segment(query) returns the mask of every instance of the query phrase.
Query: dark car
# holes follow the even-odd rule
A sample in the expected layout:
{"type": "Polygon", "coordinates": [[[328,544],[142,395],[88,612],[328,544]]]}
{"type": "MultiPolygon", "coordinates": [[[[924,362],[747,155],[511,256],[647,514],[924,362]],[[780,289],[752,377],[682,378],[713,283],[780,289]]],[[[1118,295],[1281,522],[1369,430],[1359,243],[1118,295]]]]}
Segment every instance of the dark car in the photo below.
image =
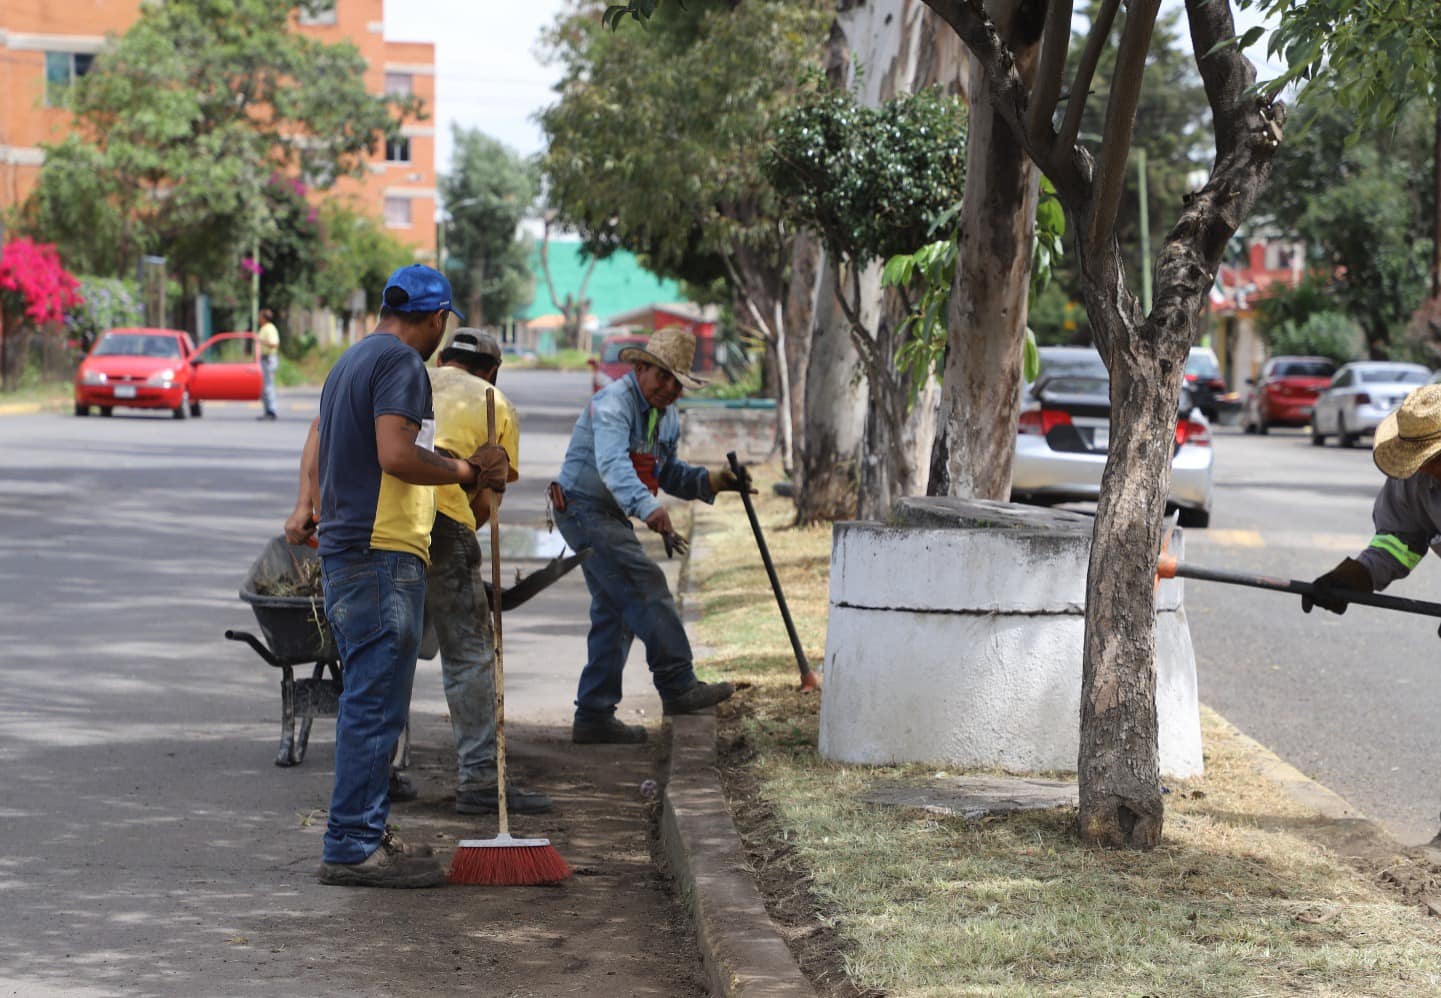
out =
{"type": "MultiPolygon", "coordinates": [[[[1227,387],[1221,371],[1218,359],[1214,351],[1205,347],[1192,347],[1189,353],[1185,371],[1185,385],[1195,406],[1199,407],[1212,423],[1217,422],[1227,394],[1227,387]]],[[[1234,402],[1231,407],[1234,412],[1234,402]]]]}
{"type": "Polygon", "coordinates": [[[1301,427],[1310,424],[1316,399],[1329,385],[1337,366],[1327,358],[1314,356],[1276,356],[1266,362],[1246,399],[1242,417],[1243,428],[1246,433],[1267,433],[1271,426],[1301,427]]]}

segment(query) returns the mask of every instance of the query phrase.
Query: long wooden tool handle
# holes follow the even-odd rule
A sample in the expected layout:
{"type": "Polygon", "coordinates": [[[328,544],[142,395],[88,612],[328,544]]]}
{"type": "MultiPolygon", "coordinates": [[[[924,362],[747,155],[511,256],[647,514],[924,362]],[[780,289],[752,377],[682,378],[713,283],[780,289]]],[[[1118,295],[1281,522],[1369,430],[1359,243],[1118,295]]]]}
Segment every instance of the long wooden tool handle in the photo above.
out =
{"type": "MultiPolygon", "coordinates": [[[[1157,575],[1162,578],[1180,577],[1257,588],[1306,596],[1314,595],[1319,588],[1312,583],[1298,580],[1217,570],[1184,564],[1169,556],[1163,556],[1158,563],[1157,575]]],[[[1413,599],[1357,591],[1327,588],[1326,592],[1347,602],[1414,614],[1441,617],[1441,604],[1413,599]]]]}
{"type": "MultiPolygon", "coordinates": [[[[499,835],[509,835],[506,791],[506,746],[504,729],[503,644],[502,638],[500,529],[498,515],[498,501],[495,493],[487,490],[491,559],[492,596],[491,601],[494,646],[493,679],[495,693],[496,753],[499,835]]],[[[486,388],[487,444],[494,445],[497,441],[494,389],[486,388]]]]}
{"type": "Polygon", "coordinates": [[[819,688],[819,681],[810,668],[791,617],[773,562],[764,539],[761,527],[749,493],[748,480],[744,468],[740,464],[735,452],[728,452],[727,459],[732,471],[739,481],[741,498],[774,594],[776,598],[797,663],[801,681],[801,689],[808,692],[819,688]]]}

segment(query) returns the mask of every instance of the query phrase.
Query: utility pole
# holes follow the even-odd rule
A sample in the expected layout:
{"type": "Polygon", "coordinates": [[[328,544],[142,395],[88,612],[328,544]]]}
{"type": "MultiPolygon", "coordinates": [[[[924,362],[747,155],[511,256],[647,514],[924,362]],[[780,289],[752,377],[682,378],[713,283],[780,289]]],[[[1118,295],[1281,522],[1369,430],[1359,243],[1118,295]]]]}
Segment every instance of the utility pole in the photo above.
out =
{"type": "Polygon", "coordinates": [[[260,241],[258,233],[253,240],[251,279],[250,314],[250,323],[249,330],[258,330],[259,293],[260,289],[260,241]]]}
{"type": "Polygon", "coordinates": [[[1144,315],[1149,315],[1152,307],[1152,264],[1150,248],[1147,178],[1147,156],[1144,147],[1139,145],[1134,148],[1137,162],[1139,191],[1139,234],[1140,238],[1142,301],[1144,315]]]}

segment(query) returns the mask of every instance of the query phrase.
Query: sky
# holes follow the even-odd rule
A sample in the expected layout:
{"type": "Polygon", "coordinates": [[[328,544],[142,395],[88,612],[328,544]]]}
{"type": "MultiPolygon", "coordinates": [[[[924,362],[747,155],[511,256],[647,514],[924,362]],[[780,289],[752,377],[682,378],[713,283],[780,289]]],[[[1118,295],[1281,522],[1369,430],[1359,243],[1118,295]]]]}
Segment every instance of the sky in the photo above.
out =
{"type": "MultiPolygon", "coordinates": [[[[437,133],[436,165],[441,174],[449,171],[452,124],[478,129],[526,156],[543,149],[543,136],[533,116],[557,98],[552,89],[561,74],[558,66],[542,64],[537,51],[540,35],[570,0],[388,0],[385,6],[385,35],[392,41],[428,41],[436,44],[438,106],[432,111],[437,133]]],[[[1278,66],[1265,66],[1265,39],[1247,50],[1264,80],[1279,73],[1278,66]]],[[[1235,11],[1238,35],[1259,20],[1254,11],[1235,11]]],[[[1167,0],[1165,7],[1179,7],[1179,0],[1167,0]]]]}
{"type": "Polygon", "coordinates": [[[390,0],[385,4],[385,38],[394,41],[428,41],[436,44],[437,105],[431,113],[437,130],[436,168],[444,174],[451,164],[451,124],[478,129],[526,156],[543,149],[542,133],[531,117],[556,98],[550,88],[559,80],[560,67],[542,65],[536,52],[541,32],[567,4],[565,0],[390,0]]]}

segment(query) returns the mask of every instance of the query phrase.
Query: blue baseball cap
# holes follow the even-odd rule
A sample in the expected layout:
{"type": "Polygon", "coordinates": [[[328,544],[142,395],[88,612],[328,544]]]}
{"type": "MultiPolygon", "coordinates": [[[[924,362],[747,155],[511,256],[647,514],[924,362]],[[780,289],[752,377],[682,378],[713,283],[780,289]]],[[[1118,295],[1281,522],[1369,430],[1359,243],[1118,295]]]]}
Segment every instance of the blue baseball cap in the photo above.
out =
{"type": "Polygon", "coordinates": [[[386,283],[382,300],[391,310],[401,312],[430,312],[445,309],[456,315],[460,321],[464,322],[464,315],[454,307],[452,288],[446,277],[437,270],[422,264],[413,264],[398,269],[391,274],[386,283]],[[399,289],[404,295],[392,294],[392,289],[399,289]]]}

